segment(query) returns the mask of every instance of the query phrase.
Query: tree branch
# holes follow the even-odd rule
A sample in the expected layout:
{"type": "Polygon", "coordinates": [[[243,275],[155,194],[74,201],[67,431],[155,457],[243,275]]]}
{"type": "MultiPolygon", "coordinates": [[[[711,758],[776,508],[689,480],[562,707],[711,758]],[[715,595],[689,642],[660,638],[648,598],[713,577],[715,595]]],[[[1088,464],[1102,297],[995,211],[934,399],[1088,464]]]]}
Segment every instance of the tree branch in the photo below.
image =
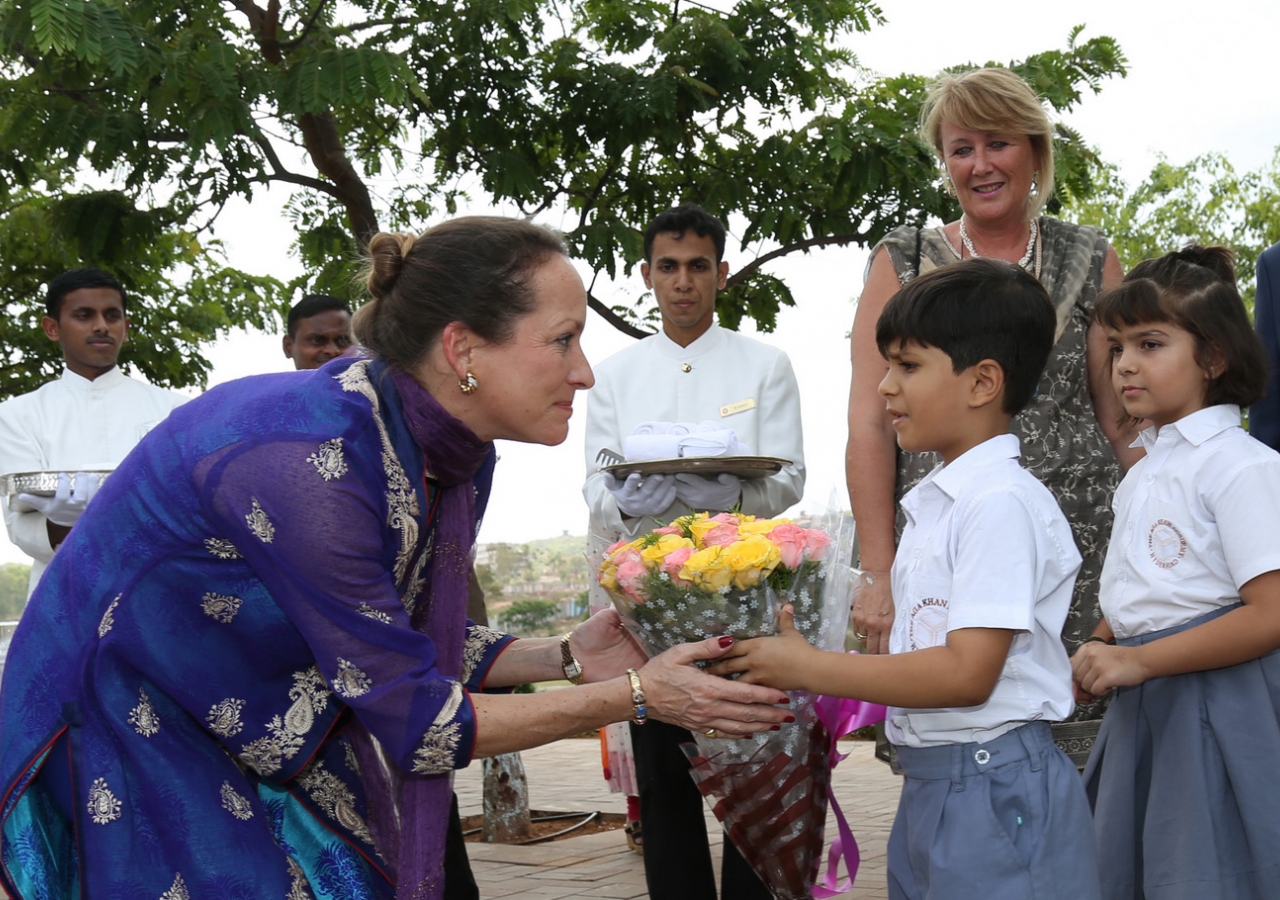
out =
{"type": "Polygon", "coordinates": [[[249,22],[250,28],[255,34],[259,33],[265,15],[265,11],[258,7],[250,0],[230,0],[233,6],[246,16],[249,22]]]}
{"type": "MultiPolygon", "coordinates": [[[[329,181],[292,173],[285,169],[267,140],[254,137],[275,170],[268,180],[298,184],[324,193],[338,200],[345,207],[353,236],[362,250],[379,227],[369,189],[356,170],[343,144],[332,111],[319,114],[307,113],[300,116],[297,123],[303,138],[303,144],[316,170],[329,181]]],[[[265,60],[276,66],[284,60],[279,37],[280,0],[269,0],[265,11],[253,4],[252,0],[230,0],[249,18],[265,60]]]]}
{"type": "Polygon", "coordinates": [[[321,13],[327,4],[327,0],[319,0],[311,14],[303,24],[301,31],[296,37],[280,45],[282,52],[287,53],[301,44],[307,37],[318,20],[321,13]]]}
{"type": "Polygon", "coordinates": [[[306,149],[318,171],[329,179],[337,193],[333,193],[343,204],[346,209],[351,229],[358,246],[363,250],[372,236],[380,230],[369,189],[355,169],[343,145],[333,114],[327,112],[319,115],[308,113],[301,116],[298,123],[306,149]]]}
{"type": "Polygon", "coordinates": [[[94,93],[106,93],[112,89],[106,86],[96,87],[72,88],[67,88],[53,86],[45,88],[48,93],[61,94],[76,97],[83,94],[94,93]]]}
{"type": "Polygon", "coordinates": [[[800,241],[780,247],[758,257],[735,272],[726,282],[726,290],[743,282],[766,263],[772,260],[792,253],[817,247],[864,242],[868,241],[868,236],[862,233],[849,233],[845,234],[821,236],[800,241]]]}
{"type": "Polygon", "coordinates": [[[268,139],[261,136],[255,136],[255,141],[263,152],[271,166],[272,172],[267,176],[267,180],[295,184],[308,187],[327,194],[340,201],[345,199],[336,186],[324,180],[291,172],[285,168],[268,139]]]}
{"type": "Polygon", "coordinates": [[[264,10],[250,0],[228,0],[248,18],[250,29],[256,38],[265,60],[270,64],[277,65],[283,60],[278,40],[279,14],[279,0],[268,0],[268,8],[264,10]]]}
{"type": "Polygon", "coordinates": [[[614,327],[623,333],[634,338],[639,339],[647,337],[654,333],[640,329],[618,315],[609,307],[593,295],[588,293],[588,305],[614,327]]]}
{"type": "Polygon", "coordinates": [[[344,25],[334,29],[334,34],[352,35],[359,31],[380,27],[400,25],[411,25],[420,24],[421,19],[412,17],[393,17],[388,19],[376,20],[368,20],[364,22],[344,25]]]}

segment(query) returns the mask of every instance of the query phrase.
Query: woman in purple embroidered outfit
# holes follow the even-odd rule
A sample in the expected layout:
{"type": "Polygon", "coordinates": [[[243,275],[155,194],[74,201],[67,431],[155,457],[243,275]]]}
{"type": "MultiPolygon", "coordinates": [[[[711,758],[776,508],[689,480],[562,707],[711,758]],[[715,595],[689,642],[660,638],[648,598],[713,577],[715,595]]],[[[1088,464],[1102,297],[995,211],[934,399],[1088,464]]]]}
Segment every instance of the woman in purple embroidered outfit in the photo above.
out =
{"type": "Polygon", "coordinates": [[[780,692],[707,677],[690,664],[721,652],[714,642],[679,647],[646,663],[610,611],[578,626],[568,644],[588,684],[568,691],[513,697],[485,690],[565,676],[558,640],[516,640],[465,621],[469,554],[488,493],[495,438],[555,444],[564,440],[574,394],[593,382],[577,341],[585,318],[585,293],[556,236],[513,219],[472,218],[445,223],[416,238],[381,234],[370,243],[372,301],[357,316],[356,334],[375,357],[336,360],[319,370],[246,379],[214,389],[149,434],[109,480],[48,569],[14,637],[0,695],[0,888],[15,897],[431,898],[467,896],[466,874],[444,866],[452,770],[482,756],[534,746],[633,715],[628,667],[639,668],[651,715],[691,728],[743,735],[783,720],[780,692]]]}

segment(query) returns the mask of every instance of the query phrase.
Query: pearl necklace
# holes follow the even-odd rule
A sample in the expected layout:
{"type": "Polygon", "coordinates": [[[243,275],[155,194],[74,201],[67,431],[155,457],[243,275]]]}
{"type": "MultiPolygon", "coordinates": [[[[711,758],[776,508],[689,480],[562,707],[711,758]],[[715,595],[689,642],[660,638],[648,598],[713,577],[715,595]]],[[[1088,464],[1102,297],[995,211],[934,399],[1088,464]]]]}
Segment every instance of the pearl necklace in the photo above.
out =
{"type": "MultiPolygon", "coordinates": [[[[1026,270],[1034,257],[1034,263],[1033,274],[1038,280],[1041,274],[1042,250],[1037,219],[1030,219],[1029,224],[1029,237],[1024,255],[1016,264],[1026,270]]],[[[969,253],[972,258],[980,258],[967,231],[965,218],[962,214],[959,225],[959,233],[963,246],[969,253]]]]}

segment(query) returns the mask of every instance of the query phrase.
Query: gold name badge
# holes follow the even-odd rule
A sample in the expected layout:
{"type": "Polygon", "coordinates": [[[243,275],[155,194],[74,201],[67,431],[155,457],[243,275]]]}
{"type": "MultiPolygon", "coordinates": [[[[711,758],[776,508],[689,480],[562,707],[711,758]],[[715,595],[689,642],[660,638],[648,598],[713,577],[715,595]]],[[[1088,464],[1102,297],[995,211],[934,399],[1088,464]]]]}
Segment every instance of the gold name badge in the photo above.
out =
{"type": "Polygon", "coordinates": [[[753,409],[757,406],[753,397],[720,407],[720,413],[721,417],[726,417],[749,410],[753,409]]]}

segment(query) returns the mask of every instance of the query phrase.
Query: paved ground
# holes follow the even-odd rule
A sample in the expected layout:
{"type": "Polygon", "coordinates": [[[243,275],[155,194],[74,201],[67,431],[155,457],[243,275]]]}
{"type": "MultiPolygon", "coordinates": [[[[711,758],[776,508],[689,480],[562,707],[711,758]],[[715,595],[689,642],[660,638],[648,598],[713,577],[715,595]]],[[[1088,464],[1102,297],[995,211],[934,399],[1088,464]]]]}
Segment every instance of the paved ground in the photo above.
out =
{"type": "MultiPolygon", "coordinates": [[[[548,900],[591,897],[600,900],[626,900],[646,897],[641,857],[628,850],[621,829],[600,834],[529,846],[469,844],[468,849],[483,900],[514,897],[548,900]]],[[[862,864],[852,890],[839,896],[853,900],[883,900],[885,896],[885,846],[898,799],[900,779],[874,758],[870,742],[841,742],[841,750],[851,754],[834,773],[835,794],[850,823],[861,850],[862,864]]],[[[543,810],[626,812],[622,796],[609,793],[601,773],[598,742],[586,738],[563,741],[522,754],[527,774],[532,808],[543,810]]],[[[478,762],[457,775],[456,786],[462,815],[482,812],[481,766],[478,762]]],[[[721,831],[709,809],[705,815],[718,871],[721,831]]],[[[833,816],[828,816],[828,841],[834,833],[833,816]]]]}

